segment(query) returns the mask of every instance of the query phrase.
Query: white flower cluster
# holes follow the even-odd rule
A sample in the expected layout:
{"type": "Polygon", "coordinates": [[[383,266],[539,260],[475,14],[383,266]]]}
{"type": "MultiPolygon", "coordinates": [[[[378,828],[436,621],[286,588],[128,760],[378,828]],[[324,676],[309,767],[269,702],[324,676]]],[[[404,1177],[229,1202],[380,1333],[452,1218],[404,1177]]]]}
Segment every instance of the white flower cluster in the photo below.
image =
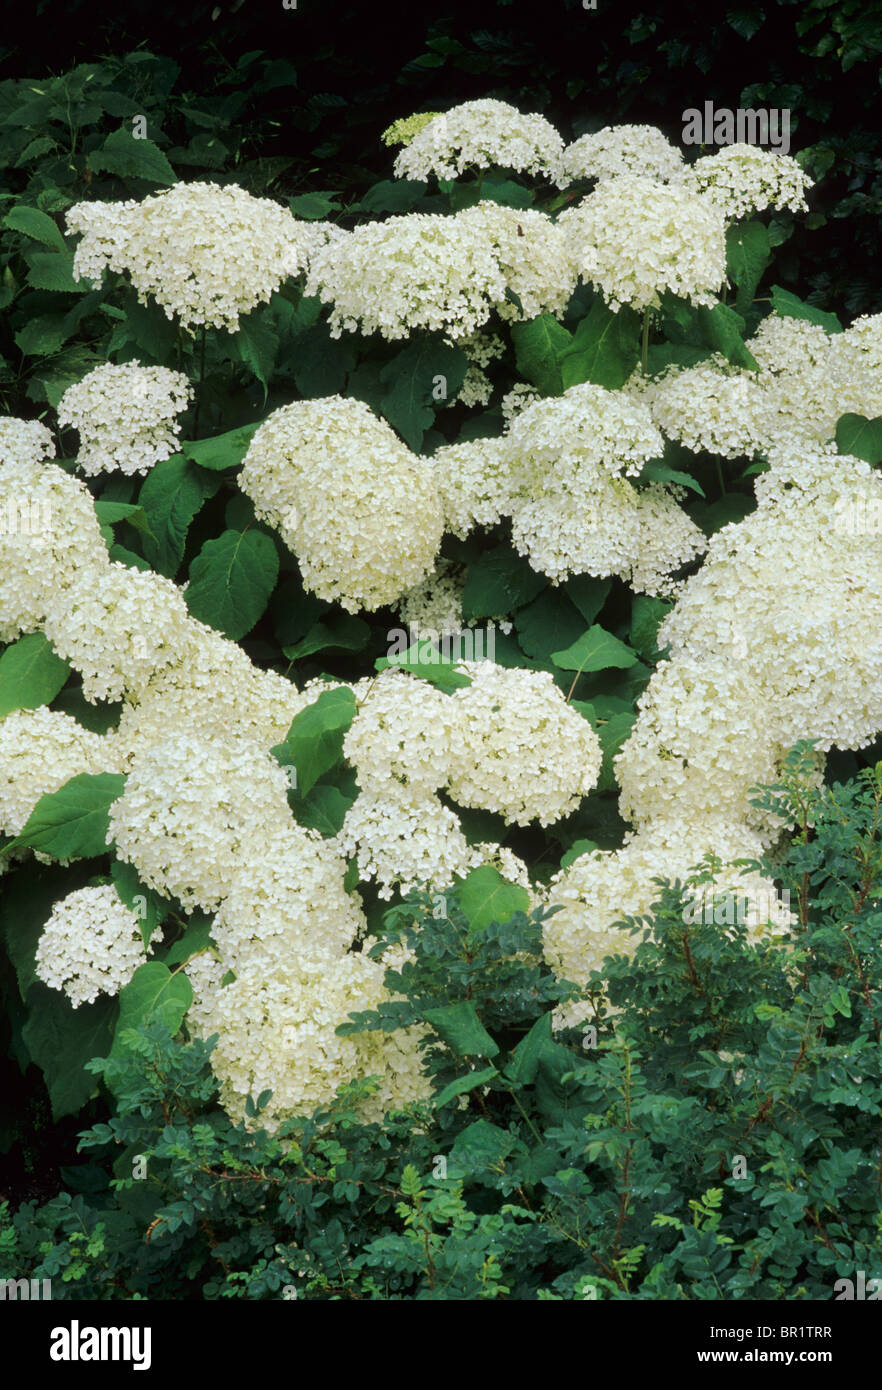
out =
{"type": "Polygon", "coordinates": [[[526,115],[510,104],[492,99],[464,102],[437,115],[414,134],[394,162],[395,177],[424,181],[433,173],[440,179],[456,179],[465,171],[495,167],[542,176],[554,182],[559,181],[563,141],[552,125],[538,113],[526,115]]]}
{"type": "MultiPolygon", "coordinates": [[[[75,890],[55,904],[38,943],[35,961],[37,977],[51,987],[65,992],[73,1007],[95,1001],[100,993],[114,995],[128,982],[147,957],[138,916],[122,902],[112,884],[75,890]]],[[[161,933],[157,929],[151,938],[151,942],[161,933]]]]}
{"type": "Polygon", "coordinates": [[[379,898],[389,899],[397,888],[403,895],[418,887],[440,890],[450,886],[456,876],[464,876],[476,862],[455,813],[443,805],[436,796],[410,787],[363,790],[347,812],[337,843],[342,854],[357,857],[360,878],[377,880],[379,898]]]}
{"type": "Polygon", "coordinates": [[[333,957],[313,956],[259,981],[237,979],[222,987],[223,967],[197,959],[188,969],[197,997],[188,1017],[192,1027],[204,1037],[219,1034],[211,1064],[220,1081],[222,1102],[234,1119],[246,1122],[245,1101],[269,1089],[274,1094],[257,1122],[271,1131],[290,1116],[309,1115],[317,1106],[327,1104],[340,1084],[356,1076],[378,1075],[379,1088],[363,1108],[364,1121],[380,1120],[386,1111],[398,1109],[429,1094],[429,1085],[421,1070],[418,1048],[421,1032],[415,1028],[400,1034],[378,1032],[338,1038],[335,1028],[353,1012],[375,1008],[390,997],[383,984],[384,967],[359,953],[333,957]]]}
{"type": "Polygon", "coordinates": [[[196,182],[178,184],[164,192],[137,202],[75,204],[67,213],[67,231],[83,235],[74,257],[74,277],[100,281],[106,269],[128,274],[142,304],[153,296],[171,320],[176,314],[186,329],[203,324],[238,332],[239,318],[270,297],[286,279],[304,270],[319,239],[310,223],[297,220],[289,211],[267,198],[256,198],[237,185],[196,182]]]}
{"type": "Polygon", "coordinates": [[[37,803],[44,794],[56,791],[74,776],[119,770],[119,756],[112,738],[95,734],[66,714],[40,707],[35,709],[15,710],[0,721],[0,833],[14,836],[20,833],[37,803]]]}
{"type": "Polygon", "coordinates": [[[638,474],[648,460],[662,455],[664,442],[646,407],[623,392],[612,392],[589,383],[572,387],[561,396],[533,403],[514,417],[503,447],[509,461],[507,512],[512,516],[512,540],[518,550],[529,557],[531,565],[557,583],[571,574],[620,575],[639,590],[658,594],[671,591],[673,572],[704,549],[704,536],[679,505],[682,488],[652,483],[638,491],[625,476],[638,474]]]}
{"type": "Polygon", "coordinates": [[[506,669],[488,662],[461,662],[458,666],[472,676],[470,685],[455,690],[449,702],[456,707],[459,735],[451,748],[451,769],[446,783],[452,798],[463,806],[499,812],[507,823],[548,825],[572,812],[597,782],[602,762],[601,744],[592,726],[566,702],[550,672],[506,669]]]}
{"type": "Polygon", "coordinates": [[[511,499],[511,460],[507,445],[503,439],[483,438],[441,446],[428,461],[440,496],[445,529],[462,539],[476,526],[493,526],[509,511],[511,499]]]}
{"type": "Polygon", "coordinates": [[[725,220],[715,203],[674,183],[664,184],[644,175],[628,174],[602,180],[585,200],[562,213],[557,223],[564,231],[579,275],[598,288],[614,311],[626,303],[638,311],[657,306],[663,290],[698,304],[713,305],[726,277],[725,220]]]}
{"type": "Polygon", "coordinates": [[[715,154],[701,157],[683,171],[682,184],[684,188],[713,200],[727,221],[737,220],[755,212],[787,208],[795,212],[807,210],[806,191],[814,185],[794,157],[744,142],[736,142],[725,146],[715,154]]]}
{"type": "Polygon", "coordinates": [[[656,127],[638,124],[603,127],[595,133],[584,135],[565,148],[563,159],[563,171],[570,181],[589,178],[601,180],[625,174],[634,174],[665,182],[679,178],[683,170],[683,156],[656,127]]]}
{"type": "Polygon", "coordinates": [[[329,243],[312,257],[305,292],[333,305],[329,322],[333,337],[346,332],[379,333],[390,341],[408,337],[414,329],[439,330],[455,341],[470,337],[487,322],[494,308],[504,318],[534,317],[543,312],[562,312],[575,286],[576,274],[561,228],[542,212],[515,210],[486,201],[453,215],[412,213],[362,225],[344,239],[329,243]],[[524,315],[506,296],[506,289],[515,292],[521,300],[524,315]]]}
{"type": "Polygon", "coordinates": [[[410,632],[411,627],[420,638],[435,641],[446,636],[455,636],[466,626],[462,610],[462,596],[465,584],[465,570],[442,558],[431,573],[421,584],[406,592],[396,605],[399,616],[410,632]]]}
{"type": "Polygon", "coordinates": [[[392,782],[429,795],[443,785],[447,779],[454,740],[458,736],[459,712],[449,697],[428,683],[390,667],[380,673],[359,705],[356,715],[344,739],[344,754],[356,770],[360,787],[365,791],[374,790],[382,794],[392,782]]]}
{"type": "Polygon", "coordinates": [[[80,469],[89,476],[117,470],[127,475],[145,473],[157,463],[168,458],[177,451],[181,425],[174,418],[186,409],[193,393],[186,377],[181,373],[157,366],[147,367],[134,362],[119,366],[108,364],[96,368],[64,393],[58,407],[59,425],[76,427],[80,435],[81,446],[77,462],[80,469]]]}
{"type": "Polygon", "coordinates": [[[111,806],[108,843],[115,842],[120,859],[133,865],[143,882],[165,896],[176,897],[186,906],[214,910],[229,893],[243,865],[256,856],[263,858],[271,855],[274,838],[286,830],[290,822],[285,771],[257,744],[229,739],[210,740],[191,732],[172,731],[166,740],[135,753],[124,792],[111,806]]]}
{"type": "Polygon", "coordinates": [[[0,530],[0,641],[11,641],[22,632],[30,633],[41,627],[50,611],[63,612],[71,589],[107,562],[107,551],[94,510],[93,501],[84,482],[69,475],[58,465],[30,462],[0,464],[0,514],[7,522],[0,530]]]}
{"type": "Polygon", "coordinates": [[[704,450],[728,458],[753,456],[764,449],[768,438],[768,400],[760,377],[755,373],[732,367],[720,353],[688,369],[669,368],[655,381],[650,379],[634,380],[634,392],[650,409],[655,423],[670,437],[696,452],[704,450]]]}
{"type": "Polygon", "coordinates": [[[245,458],[239,484],[253,502],[257,516],[276,528],[299,562],[305,585],[323,599],[337,601],[351,613],[389,603],[420,582],[434,566],[443,528],[441,505],[429,463],[411,452],[363,402],[338,396],[294,403],[273,412],[254,435],[245,458]]]}
{"type": "Polygon", "coordinates": [[[37,421],[7,417],[0,420],[0,466],[19,464],[23,465],[36,464],[48,459],[54,458],[56,454],[55,443],[49,430],[37,421]]]}

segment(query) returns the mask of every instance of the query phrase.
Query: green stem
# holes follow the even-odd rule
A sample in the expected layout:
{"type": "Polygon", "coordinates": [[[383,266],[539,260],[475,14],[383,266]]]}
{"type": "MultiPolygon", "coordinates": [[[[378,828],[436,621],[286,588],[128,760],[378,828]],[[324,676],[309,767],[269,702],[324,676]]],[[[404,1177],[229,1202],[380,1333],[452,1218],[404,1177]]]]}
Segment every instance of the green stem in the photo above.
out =
{"type": "Polygon", "coordinates": [[[649,338],[650,311],[648,307],[644,310],[642,334],[641,357],[641,367],[644,374],[646,373],[648,357],[649,338]]]}
{"type": "Polygon", "coordinates": [[[199,418],[201,402],[202,388],[204,380],[205,370],[206,335],[206,327],[203,323],[201,331],[200,361],[199,378],[194,421],[194,437],[199,438],[199,418]]]}
{"type": "Polygon", "coordinates": [[[726,491],[725,484],[720,460],[717,458],[716,463],[717,474],[721,492],[721,496],[726,496],[726,491]]]}

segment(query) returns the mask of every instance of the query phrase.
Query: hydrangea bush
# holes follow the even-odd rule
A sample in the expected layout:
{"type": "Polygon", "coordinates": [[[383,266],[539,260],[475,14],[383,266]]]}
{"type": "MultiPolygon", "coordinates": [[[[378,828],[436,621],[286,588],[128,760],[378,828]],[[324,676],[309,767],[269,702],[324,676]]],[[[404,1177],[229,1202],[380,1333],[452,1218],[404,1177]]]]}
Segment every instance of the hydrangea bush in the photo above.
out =
{"type": "Polygon", "coordinates": [[[771,283],[770,208],[806,209],[811,185],[797,159],[737,146],[691,163],[649,127],[615,127],[568,144],[542,116],[481,100],[390,127],[387,143],[403,144],[388,179],[327,222],[328,199],[293,199],[300,212],[228,182],[181,182],[142,198],[77,203],[54,230],[67,277],[115,320],[106,361],[57,393],[43,419],[0,423],[0,830],[0,867],[11,888],[5,930],[27,1058],[43,1069],[56,1117],[76,1110],[96,1092],[86,1056],[125,1056],[146,1017],[216,1043],[211,1058],[227,1113],[276,1127],[353,1079],[380,1077],[363,1117],[425,1101],[424,1029],[346,1039],[337,1030],[354,1011],[391,1009],[397,998],[371,949],[387,910],[413,889],[460,894],[489,921],[514,892],[540,917],[547,967],[582,986],[609,953],[634,949],[619,920],[649,910],[657,876],[684,877],[710,854],[721,863],[721,883],[748,901],[751,938],[778,937],[793,921],[770,868],[791,826],[779,808],[751,804],[750,786],[776,780],[795,742],[813,741],[811,776],[823,780],[825,753],[868,748],[882,728],[882,537],[879,533],[882,314],[845,326],[771,283]]]}

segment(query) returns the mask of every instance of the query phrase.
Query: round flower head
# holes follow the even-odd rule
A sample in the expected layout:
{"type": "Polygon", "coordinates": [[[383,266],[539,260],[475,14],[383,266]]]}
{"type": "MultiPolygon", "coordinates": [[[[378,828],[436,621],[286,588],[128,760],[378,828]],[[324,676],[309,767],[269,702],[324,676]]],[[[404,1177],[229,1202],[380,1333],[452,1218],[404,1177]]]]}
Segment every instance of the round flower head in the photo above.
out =
{"type": "Polygon", "coordinates": [[[805,192],[814,185],[796,160],[788,155],[764,149],[752,144],[739,142],[727,145],[715,154],[701,157],[683,171],[683,187],[713,200],[729,222],[771,208],[807,211],[805,192]]]}
{"type": "Polygon", "coordinates": [[[462,609],[462,595],[465,583],[465,569],[443,559],[438,561],[433,571],[421,584],[406,592],[397,603],[396,607],[401,620],[407,627],[406,637],[409,645],[422,640],[436,641],[446,636],[453,637],[460,633],[465,625],[462,609]]]}
{"type": "MultiPolygon", "coordinates": [[[[100,993],[114,995],[129,982],[137,969],[147,958],[139,917],[122,902],[112,884],[75,890],[55,904],[38,943],[35,962],[37,977],[50,987],[64,991],[74,1008],[94,1001],[100,993]]],[[[158,927],[151,936],[151,943],[163,933],[158,927]]]]}
{"type": "Polygon", "coordinates": [[[429,1094],[429,1085],[422,1073],[418,1045],[422,1031],[410,1028],[393,1034],[382,1030],[342,1037],[335,1030],[353,1012],[376,1008],[392,998],[384,986],[384,966],[359,953],[296,962],[258,982],[249,976],[221,986],[218,976],[223,968],[197,961],[188,969],[197,995],[187,1019],[201,1036],[219,1035],[210,1059],[221,1086],[221,1101],[234,1119],[247,1122],[246,1100],[271,1090],[271,1099],[255,1123],[272,1131],[286,1118],[308,1115],[333,1099],[338,1086],[372,1074],[380,1078],[378,1091],[361,1104],[362,1118],[368,1122],[429,1094]]]}
{"type": "Polygon", "coordinates": [[[592,178],[600,180],[624,174],[636,174],[663,181],[679,178],[683,167],[683,156],[666,138],[658,128],[648,125],[624,125],[605,127],[596,133],[584,135],[565,148],[562,168],[569,180],[592,178]]]}
{"type": "Polygon", "coordinates": [[[10,417],[0,420],[0,468],[16,464],[36,464],[48,459],[54,458],[56,453],[55,444],[50,431],[38,421],[10,417]]]}
{"type": "Polygon", "coordinates": [[[88,573],[89,577],[108,564],[107,553],[91,496],[85,484],[56,465],[22,461],[0,467],[0,641],[10,642],[22,632],[33,632],[44,624],[48,613],[64,606],[69,592],[88,573]]]}
{"type": "Polygon", "coordinates": [[[664,442],[647,408],[622,392],[611,391],[589,382],[572,386],[560,396],[539,400],[522,410],[513,421],[506,438],[506,448],[512,463],[513,483],[533,494],[552,479],[561,483],[585,473],[591,475],[602,469],[612,474],[639,475],[646,462],[663,454],[664,442]]]}
{"type": "Polygon", "coordinates": [[[731,458],[754,455],[763,450],[767,435],[765,424],[767,405],[758,374],[733,368],[722,355],[715,354],[712,358],[691,368],[669,368],[642,398],[649,404],[653,418],[669,438],[677,440],[691,450],[697,452],[705,451],[731,458]]]}
{"type": "Polygon", "coordinates": [[[509,449],[503,439],[483,438],[460,442],[437,449],[428,462],[440,496],[445,528],[462,539],[476,526],[494,526],[508,510],[511,494],[512,463],[509,449]]]}
{"type": "Polygon", "coordinates": [[[427,793],[434,792],[445,783],[449,770],[451,742],[456,738],[456,710],[448,697],[425,681],[390,667],[380,673],[361,701],[354,719],[344,738],[344,754],[356,770],[360,788],[381,791],[391,783],[427,793]]]}
{"type": "Polygon", "coordinates": [[[125,474],[145,473],[156,463],[168,458],[177,451],[181,426],[174,417],[185,410],[193,394],[187,378],[183,374],[161,367],[143,367],[137,362],[119,366],[105,365],[98,367],[64,393],[58,407],[59,424],[76,427],[80,435],[81,446],[77,462],[80,469],[90,475],[118,470],[125,474]]]}
{"type": "Polygon", "coordinates": [[[663,184],[643,175],[623,175],[603,180],[583,202],[561,214],[559,223],[564,229],[581,278],[595,285],[615,311],[626,303],[638,310],[657,306],[664,290],[698,304],[712,305],[726,277],[725,221],[716,204],[675,184],[663,184]]]}
{"type": "Polygon", "coordinates": [[[305,268],[316,239],[308,223],[299,221],[286,209],[268,199],[254,197],[239,186],[198,182],[182,183],[142,201],[106,204],[78,203],[67,212],[67,230],[83,235],[74,257],[74,277],[100,281],[105,269],[128,274],[142,304],[154,297],[170,319],[177,315],[186,329],[203,324],[238,332],[240,315],[267,301],[283,282],[305,268]]]}
{"type": "Polygon", "coordinates": [[[545,826],[572,812],[596,783],[603,759],[600,742],[592,726],[568,704],[550,673],[498,667],[491,662],[462,662],[461,667],[473,677],[469,686],[457,689],[450,699],[456,707],[459,733],[452,750],[452,769],[447,785],[452,798],[463,806],[497,812],[509,823],[525,824],[534,820],[545,826]]]}
{"type": "Polygon", "coordinates": [[[552,125],[539,114],[525,115],[507,103],[490,98],[462,103],[436,116],[415,133],[395,160],[394,171],[396,177],[425,181],[432,173],[441,179],[457,179],[464,171],[497,167],[542,176],[556,182],[559,178],[563,141],[552,125]]]}
{"type": "Polygon", "coordinates": [[[188,612],[181,590],[171,581],[151,571],[140,571],[117,562],[107,562],[88,573],[67,595],[61,596],[46,615],[44,631],[57,652],[83,676],[83,692],[87,700],[113,700],[139,694],[157,670],[177,663],[193,641],[194,623],[188,612]]]}
{"type": "Polygon", "coordinates": [[[282,768],[258,746],[246,740],[211,739],[171,731],[167,739],[137,753],[123,793],[111,806],[108,843],[116,842],[119,857],[134,866],[143,882],[162,894],[178,898],[185,906],[214,911],[232,890],[243,863],[272,856],[286,840],[291,821],[287,798],[288,780],[282,768]]]}
{"type": "Polygon", "coordinates": [[[42,707],[15,711],[0,720],[0,833],[14,836],[19,834],[37,803],[44,794],[56,791],[74,776],[118,770],[120,759],[112,738],[98,735],[82,726],[71,716],[42,707]]]}
{"type": "Polygon", "coordinates": [[[254,503],[257,516],[276,528],[299,562],[305,586],[322,598],[339,603],[349,611],[370,610],[391,602],[421,581],[434,566],[443,528],[440,500],[428,462],[413,454],[364,403],[338,396],[294,403],[273,412],[254,435],[244,462],[239,484],[254,503]]]}
{"type": "Polygon", "coordinates": [[[341,853],[349,857],[357,856],[360,877],[363,881],[377,879],[379,898],[390,899],[396,888],[403,896],[417,888],[445,889],[455,877],[465,875],[476,862],[455,814],[442,804],[438,798],[419,789],[398,786],[390,780],[379,790],[373,785],[360,793],[347,812],[337,843],[341,853]]]}

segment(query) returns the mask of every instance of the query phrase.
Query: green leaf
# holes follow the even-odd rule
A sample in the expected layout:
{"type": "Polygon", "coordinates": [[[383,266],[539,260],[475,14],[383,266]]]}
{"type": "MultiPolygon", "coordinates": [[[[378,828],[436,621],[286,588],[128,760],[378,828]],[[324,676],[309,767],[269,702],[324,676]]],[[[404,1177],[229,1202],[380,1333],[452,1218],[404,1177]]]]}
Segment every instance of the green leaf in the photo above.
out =
{"type": "Polygon", "coordinates": [[[193,998],[192,985],[183,970],[173,974],[165,963],[150,960],[138,968],[129,983],[119,992],[120,1010],[110,1054],[117,1057],[129,1050],[121,1037],[126,1029],[135,1029],[149,1019],[165,1024],[173,1036],[178,1032],[193,998]]]}
{"type": "Polygon", "coordinates": [[[308,829],[318,829],[324,838],[330,838],[338,834],[342,828],[346,814],[354,802],[355,798],[347,797],[335,786],[319,785],[313,787],[307,795],[297,800],[294,804],[295,813],[298,823],[308,829]]]}
{"type": "Polygon", "coordinates": [[[638,661],[637,653],[599,625],[593,625],[581,638],[566,649],[552,653],[551,659],[561,670],[584,672],[591,672],[614,668],[628,668],[638,661]]]}
{"type": "Polygon", "coordinates": [[[482,865],[470,871],[464,879],[456,881],[460,904],[469,920],[472,931],[482,931],[493,922],[505,923],[517,912],[529,913],[529,895],[525,889],[504,879],[497,869],[491,865],[482,865]]]}
{"type": "Polygon", "coordinates": [[[530,208],[533,202],[533,195],[531,191],[513,180],[484,178],[480,192],[482,199],[492,201],[500,205],[522,210],[530,208]]]}
{"type": "Polygon", "coordinates": [[[711,310],[706,306],[698,306],[695,310],[698,324],[705,341],[713,348],[723,354],[736,366],[758,370],[758,365],[746,346],[742,335],[745,325],[743,318],[732,308],[721,303],[716,303],[711,310]]]}
{"type": "Polygon", "coordinates": [[[290,210],[298,217],[309,220],[326,219],[331,212],[339,209],[340,205],[336,198],[320,192],[308,192],[288,199],[290,210]]]}
{"type": "Polygon", "coordinates": [[[467,1093],[476,1087],[486,1085],[500,1074],[495,1067],[490,1066],[479,1070],[467,1073],[450,1083],[435,1097],[434,1104],[437,1109],[442,1107],[458,1096],[467,1093]]]}
{"type": "Polygon", "coordinates": [[[15,335],[15,343],[25,356],[53,356],[72,334],[73,330],[68,324],[68,316],[64,314],[50,314],[30,318],[15,335]]]}
{"type": "Polygon", "coordinates": [[[402,436],[411,449],[418,451],[422,443],[424,433],[434,424],[435,411],[454,397],[461,387],[468,368],[468,359],[461,349],[443,343],[438,335],[422,335],[400,352],[380,370],[380,379],[388,388],[381,404],[382,411],[388,421],[402,436]]]}
{"type": "Polygon", "coordinates": [[[36,208],[21,204],[15,207],[5,216],[3,225],[12,230],[22,232],[29,237],[68,255],[67,249],[61,232],[54,220],[45,213],[36,208]]]}
{"type": "Polygon", "coordinates": [[[141,486],[138,503],[151,533],[145,536],[143,546],[147,559],[158,572],[173,579],[183,558],[188,530],[195,516],[207,499],[215,494],[221,485],[221,479],[201,469],[180,453],[156,464],[150,471],[141,486]]]}
{"type": "Polygon", "coordinates": [[[422,182],[405,179],[380,181],[372,186],[352,211],[367,212],[374,214],[388,212],[399,213],[412,211],[426,194],[426,185],[422,182]]]}
{"type": "Polygon", "coordinates": [[[561,394],[564,388],[561,358],[573,345],[573,337],[551,314],[544,314],[528,322],[516,323],[511,326],[511,336],[515,348],[517,368],[521,376],[534,385],[546,396],[561,394]]]}
{"type": "Polygon", "coordinates": [[[211,932],[214,919],[201,914],[189,922],[182,937],[171,946],[166,955],[164,962],[168,967],[183,964],[193,956],[212,946],[211,932]]]}
{"type": "Polygon", "coordinates": [[[587,575],[577,575],[570,578],[564,585],[560,586],[557,592],[565,593],[579,611],[586,623],[592,624],[603,607],[612,586],[612,581],[608,578],[599,578],[587,575]]]}
{"type": "Polygon", "coordinates": [[[56,791],[43,795],[35,807],[22,831],[10,844],[15,848],[30,848],[60,860],[96,857],[106,853],[110,806],[125,791],[126,775],[114,773],[78,774],[56,791]]]}
{"type": "Polygon", "coordinates": [[[160,149],[150,139],[137,139],[131,131],[123,127],[109,134],[101,147],[89,154],[87,161],[90,169],[95,173],[106,172],[125,178],[138,178],[154,184],[172,186],[178,181],[172,167],[160,149]]]}
{"type": "Polygon", "coordinates": [[[37,252],[28,256],[28,267],[27,283],[34,288],[66,293],[83,294],[91,292],[91,285],[86,279],[74,280],[72,272],[73,259],[68,253],[60,254],[56,252],[37,252]]]}
{"type": "Polygon", "coordinates": [[[528,656],[540,661],[549,661],[552,651],[561,649],[575,641],[584,632],[585,622],[580,612],[561,590],[548,588],[527,606],[519,610],[514,620],[520,645],[528,656]]]}
{"type": "Polygon", "coordinates": [[[469,620],[487,617],[503,617],[530,602],[548,583],[547,579],[532,569],[523,557],[519,556],[510,545],[504,544],[483,554],[469,567],[462,597],[463,615],[469,620]]]}
{"type": "Polygon", "coordinates": [[[562,870],[567,868],[574,862],[583,855],[599,848],[595,841],[586,839],[577,839],[561,858],[560,867],[562,870]]]}
{"type": "Polygon", "coordinates": [[[444,690],[462,688],[471,684],[470,677],[456,670],[460,656],[447,656],[427,639],[415,643],[403,652],[396,652],[393,656],[378,658],[375,663],[375,670],[381,671],[393,665],[433,684],[444,690]]]}
{"type": "Polygon", "coordinates": [[[744,315],[752,303],[760,280],[771,258],[771,248],[768,232],[764,224],[756,220],[731,224],[726,231],[727,265],[728,278],[738,288],[734,307],[739,314],[744,315]]]}
{"type": "Polygon", "coordinates": [[[35,633],[21,638],[6,649],[0,657],[0,719],[15,710],[39,708],[50,703],[63,687],[70,673],[70,666],[57,655],[43,633],[35,633]]]}
{"type": "Polygon", "coordinates": [[[272,752],[283,766],[292,766],[296,768],[298,789],[303,796],[307,795],[320,777],[342,760],[344,737],[356,713],[356,703],[354,693],[346,687],[323,692],[315,702],[295,716],[283,743],[273,748],[272,752]]]}
{"type": "Polygon", "coordinates": [[[279,561],[275,544],[268,536],[257,530],[242,532],[228,530],[216,539],[206,542],[190,566],[190,581],[185,591],[186,604],[193,616],[220,631],[231,640],[238,640],[252,630],[264,612],[278,577],[279,561]]]}
{"type": "Polygon", "coordinates": [[[346,613],[331,613],[311,626],[305,637],[293,645],[283,647],[284,655],[291,661],[298,660],[317,652],[336,649],[360,652],[368,643],[371,633],[369,625],[357,616],[346,613]]]}
{"type": "Polygon", "coordinates": [[[464,1172],[486,1176],[503,1163],[517,1141],[512,1132],[484,1119],[478,1119],[457,1135],[449,1155],[464,1172]]]}
{"type": "Polygon", "coordinates": [[[640,477],[642,481],[666,483],[673,482],[686,487],[704,498],[706,494],[700,485],[691,475],[679,470],[672,468],[658,460],[651,460],[642,469],[640,477]]]}
{"type": "Polygon", "coordinates": [[[505,1077],[520,1085],[530,1085],[534,1080],[539,1066],[543,1046],[552,1041],[552,1014],[548,1012],[537,1019],[527,1034],[515,1047],[504,1070],[505,1077]]]}
{"type": "Polygon", "coordinates": [[[98,1092],[98,1077],[85,1069],[85,1063],[96,1056],[106,1056],[109,1051],[117,1008],[116,1000],[102,997],[90,1004],[81,1004],[75,1010],[63,993],[36,983],[28,993],[29,1018],[23,1029],[23,1037],[32,1058],[43,1072],[50,1100],[53,1121],[57,1123],[63,1116],[74,1114],[98,1092]]]}
{"type": "Polygon", "coordinates": [[[780,315],[802,319],[821,326],[829,333],[841,332],[843,327],[835,314],[825,312],[806,303],[790,292],[775,284],[771,292],[772,309],[780,315]]]}
{"type": "Polygon", "coordinates": [[[280,340],[265,317],[255,311],[241,319],[239,330],[235,337],[235,344],[241,360],[254,374],[264,388],[264,402],[267,398],[269,381],[272,377],[280,340]]]}
{"type": "Polygon", "coordinates": [[[870,419],[857,414],[847,413],[839,418],[836,427],[836,442],[840,453],[856,457],[874,466],[882,464],[882,417],[870,419]]]}
{"type": "Polygon", "coordinates": [[[164,920],[169,910],[169,904],[162,896],[142,883],[135,868],[130,864],[115,859],[111,866],[111,878],[121,901],[139,916],[141,934],[146,948],[154,931],[164,920]]]}
{"type": "Polygon", "coordinates": [[[425,1011],[425,1019],[449,1047],[461,1056],[475,1055],[492,1059],[499,1051],[499,1047],[480,1021],[475,1005],[467,1001],[425,1011]]]}
{"type": "Polygon", "coordinates": [[[200,441],[182,443],[180,447],[184,456],[202,468],[217,471],[241,465],[252,438],[262,422],[258,421],[200,441]]]}
{"type": "Polygon", "coordinates": [[[626,306],[614,313],[602,300],[597,299],[584,319],[578,324],[570,347],[559,354],[562,384],[565,389],[582,382],[591,382],[610,389],[619,389],[632,373],[640,358],[640,317],[626,306]]]}
{"type": "Polygon", "coordinates": [[[631,645],[643,660],[651,664],[658,660],[660,653],[657,643],[657,634],[660,623],[673,606],[671,602],[659,598],[640,595],[636,595],[632,601],[631,624],[629,636],[631,645]]]}
{"type": "Polygon", "coordinates": [[[125,520],[137,530],[147,537],[152,537],[152,533],[148,519],[141,505],[99,499],[95,504],[95,512],[101,526],[112,525],[125,520]]]}

